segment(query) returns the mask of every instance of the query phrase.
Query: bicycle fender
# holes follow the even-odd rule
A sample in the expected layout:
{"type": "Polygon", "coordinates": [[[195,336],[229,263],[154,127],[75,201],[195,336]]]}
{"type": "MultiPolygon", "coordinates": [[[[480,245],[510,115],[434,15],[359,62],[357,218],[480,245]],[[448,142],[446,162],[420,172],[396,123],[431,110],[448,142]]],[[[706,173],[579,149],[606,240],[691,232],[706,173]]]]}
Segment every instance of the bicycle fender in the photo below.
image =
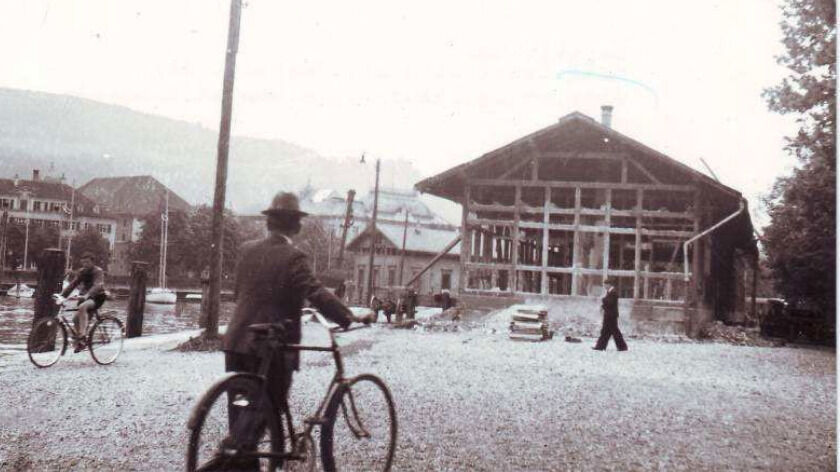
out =
{"type": "Polygon", "coordinates": [[[202,414],[201,406],[203,402],[201,400],[207,395],[222,387],[223,383],[235,377],[247,377],[261,382],[264,380],[257,375],[252,373],[234,372],[230,372],[220,378],[209,388],[203,393],[194,407],[187,422],[187,427],[192,430],[196,428],[198,420],[202,414]]]}

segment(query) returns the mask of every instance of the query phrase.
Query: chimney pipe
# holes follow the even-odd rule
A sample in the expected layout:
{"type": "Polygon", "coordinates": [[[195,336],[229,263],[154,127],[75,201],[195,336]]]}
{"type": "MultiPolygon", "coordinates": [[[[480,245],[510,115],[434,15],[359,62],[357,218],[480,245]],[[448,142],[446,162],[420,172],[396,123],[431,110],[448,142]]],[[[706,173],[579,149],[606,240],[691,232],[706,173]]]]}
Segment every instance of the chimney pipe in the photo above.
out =
{"type": "Polygon", "coordinates": [[[33,176],[32,180],[35,181],[39,181],[40,177],[40,173],[38,169],[34,169],[32,174],[33,176]]]}
{"type": "Polygon", "coordinates": [[[611,124],[612,116],[613,106],[609,105],[602,105],[601,108],[601,124],[607,128],[611,128],[611,124]]]}

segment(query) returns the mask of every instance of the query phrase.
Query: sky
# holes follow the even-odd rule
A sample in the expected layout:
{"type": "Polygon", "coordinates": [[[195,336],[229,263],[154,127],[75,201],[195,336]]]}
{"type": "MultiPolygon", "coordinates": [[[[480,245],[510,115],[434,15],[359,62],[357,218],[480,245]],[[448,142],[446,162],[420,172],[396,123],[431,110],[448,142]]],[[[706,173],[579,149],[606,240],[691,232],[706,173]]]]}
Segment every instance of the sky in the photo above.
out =
{"type": "MultiPolygon", "coordinates": [[[[779,4],[777,0],[651,1],[363,1],[348,2],[247,0],[242,14],[233,110],[234,135],[281,139],[336,158],[361,155],[411,161],[420,172],[417,180],[446,170],[546,126],[574,110],[598,119],[601,105],[614,105],[613,128],[706,174],[703,158],[722,182],[747,196],[756,226],[768,224],[759,200],[778,176],[789,173],[796,162],[783,151],[784,137],[796,133],[794,118],[771,113],[760,93],[780,82],[787,72],[774,59],[782,53],[779,4]]],[[[230,2],[219,0],[0,0],[0,87],[68,94],[218,128],[230,2]]]]}

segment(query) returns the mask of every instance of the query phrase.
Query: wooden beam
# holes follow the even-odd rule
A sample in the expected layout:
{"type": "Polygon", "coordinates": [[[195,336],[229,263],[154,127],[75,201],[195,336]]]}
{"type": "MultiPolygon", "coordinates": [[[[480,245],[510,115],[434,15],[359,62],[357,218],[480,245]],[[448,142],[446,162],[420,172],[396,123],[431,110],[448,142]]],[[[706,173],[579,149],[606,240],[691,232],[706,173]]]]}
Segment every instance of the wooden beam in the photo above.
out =
{"type": "Polygon", "coordinates": [[[470,196],[471,194],[469,185],[465,185],[464,190],[462,209],[461,236],[462,244],[460,254],[460,265],[461,269],[459,273],[459,293],[466,289],[467,275],[465,268],[465,264],[469,261],[471,254],[473,233],[468,225],[470,202],[470,196]]]}
{"type": "Polygon", "coordinates": [[[627,183],[628,169],[627,160],[628,159],[624,158],[621,163],[622,164],[621,171],[621,182],[623,183],[627,183]]]}
{"type": "Polygon", "coordinates": [[[627,157],[625,153],[620,153],[597,151],[575,152],[577,151],[549,151],[547,152],[540,152],[537,157],[544,159],[552,159],[565,160],[572,159],[611,160],[618,161],[627,157]]]}
{"type": "Polygon", "coordinates": [[[530,165],[532,161],[529,159],[520,161],[520,162],[509,168],[508,170],[498,177],[498,179],[504,179],[525,167],[526,165],[530,165]]]}
{"type": "Polygon", "coordinates": [[[547,273],[546,269],[548,265],[549,230],[550,218],[549,205],[551,201],[551,187],[545,187],[544,194],[544,209],[543,220],[544,224],[543,229],[542,245],[541,264],[542,268],[541,277],[541,286],[540,293],[543,295],[547,295],[549,291],[547,273]]]}
{"type": "Polygon", "coordinates": [[[604,232],[603,241],[604,242],[602,263],[603,267],[603,278],[606,278],[608,269],[609,271],[609,260],[610,238],[610,218],[611,196],[611,189],[606,189],[605,202],[605,225],[608,230],[604,232]]]}
{"type": "Polygon", "coordinates": [[[520,242],[520,214],[519,209],[521,202],[521,198],[522,186],[516,186],[514,203],[516,208],[514,215],[514,221],[512,238],[511,259],[514,269],[509,276],[509,286],[512,292],[516,291],[518,280],[518,276],[516,268],[519,262],[520,242]]]}
{"type": "Polygon", "coordinates": [[[637,192],[636,217],[635,240],[634,271],[634,299],[638,299],[640,294],[640,282],[641,260],[641,246],[642,242],[641,225],[642,227],[641,211],[643,207],[643,190],[639,189],[637,192]]]}
{"type": "Polygon", "coordinates": [[[424,267],[420,271],[407,281],[405,285],[409,286],[417,280],[440,259],[446,255],[461,239],[461,235],[460,234],[451,242],[439,253],[424,267]]]}
{"type": "Polygon", "coordinates": [[[589,188],[602,189],[607,188],[629,190],[657,190],[681,192],[694,192],[694,186],[688,185],[660,184],[648,184],[611,182],[582,182],[572,181],[564,182],[539,180],[535,181],[529,180],[510,180],[488,179],[468,179],[468,183],[473,186],[479,185],[484,186],[505,186],[512,187],[519,185],[526,187],[542,187],[549,186],[553,188],[589,188]]]}
{"type": "Polygon", "coordinates": [[[642,165],[634,160],[631,159],[630,161],[636,168],[653,182],[657,184],[662,184],[662,182],[658,179],[642,165]]]}

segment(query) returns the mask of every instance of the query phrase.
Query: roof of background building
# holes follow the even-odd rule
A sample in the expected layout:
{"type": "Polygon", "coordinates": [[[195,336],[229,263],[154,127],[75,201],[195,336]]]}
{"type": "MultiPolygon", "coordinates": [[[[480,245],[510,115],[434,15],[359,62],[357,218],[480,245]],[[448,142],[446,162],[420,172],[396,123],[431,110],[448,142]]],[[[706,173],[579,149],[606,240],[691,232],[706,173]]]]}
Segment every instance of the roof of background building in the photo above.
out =
{"type": "Polygon", "coordinates": [[[79,191],[100,205],[108,212],[114,214],[125,214],[137,216],[142,216],[160,210],[168,190],[169,194],[169,205],[170,211],[189,211],[191,208],[190,204],[153,177],[148,176],[109,177],[95,178],[79,188],[79,191]]]}
{"type": "Polygon", "coordinates": [[[68,202],[73,201],[76,208],[75,215],[80,216],[90,216],[105,217],[107,212],[103,207],[100,212],[95,212],[96,202],[88,198],[80,192],[76,192],[74,197],[74,190],[71,186],[52,179],[48,180],[29,180],[0,178],[0,196],[19,196],[26,191],[30,192],[29,199],[41,199],[56,200],[68,202]]]}
{"type": "MultiPolygon", "coordinates": [[[[421,252],[433,254],[437,254],[455,239],[459,234],[458,229],[450,229],[432,228],[409,224],[406,234],[406,251],[413,252],[421,252]]],[[[396,249],[401,249],[405,228],[403,224],[387,223],[377,223],[377,229],[396,249]]],[[[362,232],[348,243],[348,249],[354,248],[367,239],[368,232],[362,232]]],[[[460,241],[447,254],[459,255],[460,250],[460,241]]]]}

